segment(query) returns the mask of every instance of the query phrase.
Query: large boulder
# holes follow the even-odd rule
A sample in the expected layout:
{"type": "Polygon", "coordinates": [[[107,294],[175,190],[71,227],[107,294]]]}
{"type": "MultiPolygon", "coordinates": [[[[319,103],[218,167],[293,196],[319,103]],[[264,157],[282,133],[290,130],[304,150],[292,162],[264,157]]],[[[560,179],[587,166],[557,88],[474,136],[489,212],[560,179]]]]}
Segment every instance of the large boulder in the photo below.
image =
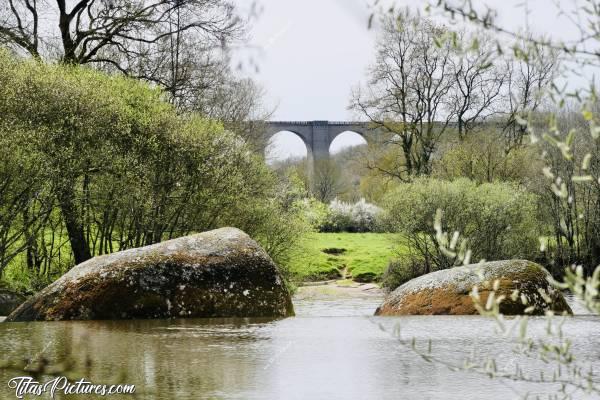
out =
{"type": "Polygon", "coordinates": [[[541,265],[525,260],[507,260],[481,263],[433,272],[406,282],[387,296],[383,303],[376,311],[375,315],[435,315],[439,314],[462,315],[478,314],[478,312],[470,295],[473,286],[477,285],[481,303],[485,305],[488,297],[494,289],[494,282],[498,281],[495,296],[505,296],[499,307],[501,313],[508,315],[522,315],[528,307],[527,313],[533,315],[543,315],[546,309],[561,313],[572,313],[561,292],[554,289],[547,280],[549,274],[541,265]],[[512,295],[516,289],[519,296],[512,295]]]}
{"type": "Polygon", "coordinates": [[[4,316],[8,315],[21,304],[25,301],[25,297],[20,294],[14,292],[4,288],[0,288],[0,316],[4,316]]]}
{"type": "Polygon", "coordinates": [[[293,308],[289,292],[275,265],[263,249],[245,233],[235,228],[223,228],[211,231],[97,257],[75,266],[69,272],[21,305],[8,317],[7,321],[117,319],[189,317],[283,317],[293,315],[293,308]]]}

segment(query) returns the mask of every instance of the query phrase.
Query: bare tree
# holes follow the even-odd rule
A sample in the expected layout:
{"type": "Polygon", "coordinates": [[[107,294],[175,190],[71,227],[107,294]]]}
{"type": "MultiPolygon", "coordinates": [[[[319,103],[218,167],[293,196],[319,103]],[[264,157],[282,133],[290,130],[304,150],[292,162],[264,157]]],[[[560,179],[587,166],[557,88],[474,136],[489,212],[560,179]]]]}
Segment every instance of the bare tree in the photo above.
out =
{"type": "Polygon", "coordinates": [[[345,191],[345,183],[342,178],[341,170],[334,160],[330,159],[315,161],[313,182],[312,185],[312,191],[315,197],[321,202],[328,203],[334,199],[345,191]]]}
{"type": "Polygon", "coordinates": [[[215,81],[211,84],[206,86],[189,97],[185,109],[198,112],[209,117],[222,121],[225,128],[241,136],[256,153],[263,154],[268,145],[269,139],[266,135],[267,130],[263,123],[273,115],[274,110],[265,105],[263,101],[265,94],[265,90],[250,78],[240,78],[234,75],[229,68],[229,63],[224,62],[224,66],[218,69],[214,77],[215,81]]]}
{"type": "Polygon", "coordinates": [[[449,78],[452,51],[449,43],[440,43],[436,40],[443,35],[446,30],[405,11],[384,17],[383,30],[377,46],[377,58],[370,71],[370,79],[365,89],[359,88],[354,91],[350,107],[369,120],[374,127],[389,134],[388,144],[401,146],[404,157],[402,166],[391,173],[402,180],[407,176],[429,172],[431,158],[440,137],[446,130],[453,114],[448,100],[452,82],[449,78]]]}
{"type": "Polygon", "coordinates": [[[120,71],[128,73],[135,69],[140,59],[154,56],[166,40],[175,43],[182,32],[193,32],[200,44],[222,45],[239,33],[240,21],[235,15],[233,5],[225,0],[47,0],[7,0],[0,10],[0,41],[17,51],[27,53],[36,58],[57,58],[66,63],[82,64],[99,63],[109,64],[120,71]]]}
{"type": "Polygon", "coordinates": [[[436,148],[440,138],[445,131],[453,117],[453,111],[449,95],[452,85],[452,80],[448,78],[451,70],[452,44],[445,42],[440,43],[436,41],[445,33],[445,29],[425,21],[417,32],[417,60],[416,74],[410,83],[409,87],[415,95],[413,116],[417,134],[415,135],[417,146],[413,156],[413,162],[417,169],[417,174],[429,174],[431,170],[431,157],[436,148]]]}
{"type": "Polygon", "coordinates": [[[543,95],[557,77],[558,63],[555,51],[530,43],[522,43],[522,46],[528,46],[529,50],[520,59],[510,58],[506,61],[507,79],[507,90],[505,94],[505,103],[504,107],[506,115],[504,119],[504,129],[509,145],[521,145],[527,133],[527,125],[519,122],[519,118],[524,119],[528,114],[538,111],[543,104],[543,95]]]}
{"type": "Polygon", "coordinates": [[[266,147],[266,138],[262,136],[263,128],[256,125],[269,118],[272,111],[265,108],[261,102],[265,92],[251,79],[241,79],[232,74],[226,47],[243,36],[246,24],[236,15],[233,3],[227,0],[86,0],[73,1],[63,0],[8,0],[8,4],[0,9],[0,41],[16,51],[42,59],[58,59],[65,63],[88,64],[103,70],[115,71],[159,85],[169,96],[170,101],[182,111],[195,111],[209,117],[223,121],[227,128],[239,134],[259,153],[266,147]],[[42,15],[44,23],[39,22],[42,15]]]}
{"type": "Polygon", "coordinates": [[[495,112],[494,106],[502,98],[502,90],[508,79],[506,70],[495,65],[493,61],[494,53],[491,42],[484,37],[480,38],[473,37],[469,38],[462,32],[459,37],[460,46],[468,45],[468,50],[460,52],[456,57],[452,57],[452,72],[453,88],[450,95],[455,108],[456,119],[459,138],[463,140],[473,128],[495,112]]]}

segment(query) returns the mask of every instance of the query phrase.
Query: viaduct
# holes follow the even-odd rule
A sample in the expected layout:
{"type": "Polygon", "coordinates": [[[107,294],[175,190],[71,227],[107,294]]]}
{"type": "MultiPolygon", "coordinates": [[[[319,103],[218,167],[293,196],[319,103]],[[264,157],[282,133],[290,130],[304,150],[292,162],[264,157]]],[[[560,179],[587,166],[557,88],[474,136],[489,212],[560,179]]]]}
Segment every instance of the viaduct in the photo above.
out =
{"type": "Polygon", "coordinates": [[[343,132],[350,131],[359,134],[368,142],[369,122],[321,121],[268,121],[266,124],[266,136],[268,140],[280,131],[289,131],[295,134],[302,139],[307,149],[307,160],[311,169],[316,161],[317,162],[329,159],[329,149],[331,144],[336,137],[343,132]]]}

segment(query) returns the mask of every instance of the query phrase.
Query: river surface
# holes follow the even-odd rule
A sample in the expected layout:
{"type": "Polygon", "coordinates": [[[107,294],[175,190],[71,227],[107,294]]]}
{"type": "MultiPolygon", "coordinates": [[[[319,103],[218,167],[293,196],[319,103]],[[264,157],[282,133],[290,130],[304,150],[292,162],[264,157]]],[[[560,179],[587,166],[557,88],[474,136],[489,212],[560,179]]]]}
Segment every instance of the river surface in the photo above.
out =
{"type": "MultiPolygon", "coordinates": [[[[111,383],[123,382],[136,385],[136,396],[109,396],[103,398],[170,399],[517,399],[527,393],[534,399],[536,394],[553,393],[555,387],[492,379],[472,372],[454,372],[442,365],[425,361],[406,344],[401,343],[394,331],[400,328],[400,338],[417,338],[417,346],[424,346],[431,339],[432,354],[447,362],[459,363],[472,352],[495,357],[499,365],[513,368],[518,365],[529,371],[539,368],[539,363],[512,352],[514,341],[498,335],[491,319],[475,316],[372,317],[373,312],[382,300],[379,295],[343,298],[299,297],[295,300],[296,317],[281,320],[229,319],[196,319],[137,321],[5,323],[0,323],[0,357],[4,360],[34,359],[42,354],[52,363],[69,360],[73,362],[71,378],[85,378],[95,383],[111,383]]],[[[579,363],[600,369],[600,318],[589,315],[577,315],[566,320],[563,329],[573,341],[573,347],[579,363]]],[[[24,375],[22,371],[2,369],[0,373],[0,399],[15,399],[14,390],[8,388],[7,382],[12,377],[24,375]]],[[[530,320],[529,331],[540,337],[544,336],[545,319],[530,320]]],[[[59,393],[56,398],[92,398],[88,396],[62,397],[59,393]]],[[[40,375],[41,382],[51,378],[40,375]]],[[[575,313],[584,314],[578,306],[575,313]]],[[[575,398],[589,398],[578,394],[575,398]]]]}

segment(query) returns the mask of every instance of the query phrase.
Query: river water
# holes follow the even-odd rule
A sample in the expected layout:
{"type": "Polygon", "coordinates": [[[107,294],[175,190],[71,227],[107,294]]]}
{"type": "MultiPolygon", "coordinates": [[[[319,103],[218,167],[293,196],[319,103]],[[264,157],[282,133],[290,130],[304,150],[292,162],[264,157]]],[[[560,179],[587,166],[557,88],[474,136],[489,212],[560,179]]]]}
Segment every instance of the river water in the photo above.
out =
{"type": "MultiPolygon", "coordinates": [[[[444,365],[427,362],[399,340],[394,331],[400,328],[400,338],[416,338],[418,347],[431,339],[432,354],[447,362],[459,363],[473,351],[482,355],[493,355],[501,366],[513,367],[520,364],[526,371],[539,367],[538,362],[513,353],[514,342],[496,333],[492,319],[474,316],[372,317],[373,312],[382,300],[378,295],[355,298],[302,298],[295,301],[297,317],[280,320],[222,319],[196,319],[137,321],[0,323],[0,357],[5,360],[34,359],[41,354],[52,362],[69,360],[73,361],[72,378],[84,377],[93,382],[110,384],[120,382],[136,385],[137,399],[424,399],[512,399],[529,393],[534,399],[536,394],[552,393],[556,387],[498,380],[470,372],[453,372],[444,365]]],[[[600,318],[584,314],[577,307],[578,316],[567,318],[563,329],[573,341],[573,347],[579,363],[600,369],[600,318]]],[[[15,398],[14,390],[8,388],[7,382],[12,377],[24,375],[22,371],[3,369],[0,373],[0,399],[15,398]]],[[[544,336],[545,319],[530,320],[529,329],[536,336],[544,336]]],[[[133,398],[129,396],[110,396],[105,398],[133,398]]],[[[43,382],[51,377],[39,376],[43,382]]],[[[577,394],[574,398],[588,398],[577,394]]],[[[92,398],[87,396],[65,398],[92,398]]]]}

